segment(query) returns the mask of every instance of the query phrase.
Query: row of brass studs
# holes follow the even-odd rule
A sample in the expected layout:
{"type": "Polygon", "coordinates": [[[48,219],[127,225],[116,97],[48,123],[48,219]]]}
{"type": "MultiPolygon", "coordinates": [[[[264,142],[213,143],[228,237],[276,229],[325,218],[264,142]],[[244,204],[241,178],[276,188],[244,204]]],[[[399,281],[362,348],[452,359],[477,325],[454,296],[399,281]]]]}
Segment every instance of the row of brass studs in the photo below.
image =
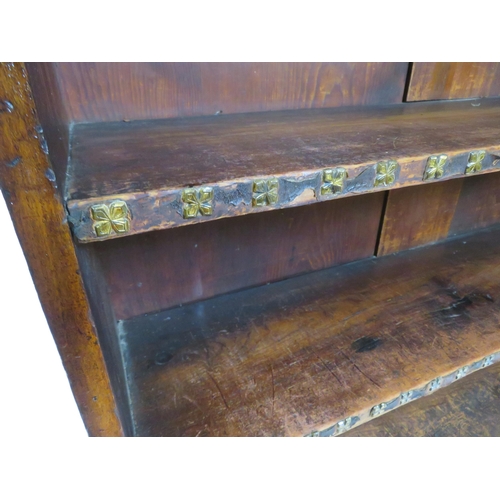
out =
{"type": "MultiPolygon", "coordinates": [[[[398,397],[391,401],[378,404],[372,407],[369,414],[371,418],[379,416],[385,412],[406,404],[417,399],[433,392],[440,388],[443,382],[443,377],[437,377],[421,388],[401,393],[398,397]]],[[[324,435],[331,437],[339,435],[351,429],[357,422],[361,420],[359,416],[352,416],[338,422],[333,426],[321,432],[315,431],[304,437],[320,437],[324,435]]],[[[459,380],[472,372],[492,365],[495,357],[498,353],[487,356],[478,362],[461,367],[451,374],[453,381],[459,380]]]]}
{"type": "MultiPolygon", "coordinates": [[[[124,233],[130,231],[130,212],[125,202],[121,201],[114,201],[109,206],[102,204],[91,206],[91,217],[94,222],[93,228],[95,233],[98,237],[124,233]]],[[[213,215],[213,207],[214,191],[212,187],[202,187],[200,188],[188,188],[183,191],[181,197],[183,203],[182,216],[186,219],[213,215]]],[[[275,178],[254,180],[252,190],[252,206],[259,207],[276,205],[279,200],[279,181],[275,178]]],[[[322,183],[320,189],[321,196],[337,196],[343,192],[348,173],[346,169],[342,167],[322,170],[322,183]]],[[[388,187],[395,183],[398,164],[394,159],[375,163],[375,174],[374,187],[388,187]]],[[[444,174],[445,166],[448,160],[448,156],[444,154],[429,156],[422,180],[440,179],[444,174]]],[[[478,150],[470,153],[465,171],[466,175],[478,172],[482,169],[482,163],[486,155],[486,151],[478,150]]]]}
{"type": "MultiPolygon", "coordinates": [[[[440,179],[444,174],[445,166],[448,160],[448,156],[444,153],[439,155],[433,155],[428,158],[424,173],[423,180],[440,179]]],[[[474,151],[469,153],[468,161],[464,173],[467,175],[476,173],[482,170],[482,163],[486,156],[486,151],[482,150],[474,151]]]]}

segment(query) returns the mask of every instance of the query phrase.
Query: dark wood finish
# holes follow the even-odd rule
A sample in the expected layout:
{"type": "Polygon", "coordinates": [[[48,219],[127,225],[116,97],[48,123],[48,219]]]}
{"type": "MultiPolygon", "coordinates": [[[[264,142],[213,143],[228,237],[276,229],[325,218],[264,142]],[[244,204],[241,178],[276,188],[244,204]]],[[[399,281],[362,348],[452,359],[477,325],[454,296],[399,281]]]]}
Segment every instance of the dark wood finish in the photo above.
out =
{"type": "Polygon", "coordinates": [[[347,437],[494,437],[500,437],[500,363],[491,367],[473,374],[432,395],[393,411],[360,426],[344,434],[347,437]]]}
{"type": "Polygon", "coordinates": [[[244,112],[391,103],[401,102],[409,63],[198,63],[54,63],[70,121],[84,122],[134,120],[235,113],[244,112]]]}
{"type": "Polygon", "coordinates": [[[487,176],[476,176],[439,183],[390,191],[386,208],[378,251],[378,255],[384,255],[439,241],[448,237],[469,232],[495,224],[500,222],[500,171],[487,176]]]}
{"type": "Polygon", "coordinates": [[[500,350],[498,327],[500,319],[500,232],[498,228],[425,248],[347,265],[165,311],[156,315],[141,316],[118,324],[128,372],[137,435],[302,435],[331,426],[343,418],[370,410],[373,405],[392,400],[402,392],[420,387],[435,378],[500,350]]]}
{"type": "Polygon", "coordinates": [[[94,323],[98,333],[99,341],[108,371],[124,435],[129,436],[133,435],[133,430],[127,385],[118,337],[116,333],[116,318],[114,313],[109,289],[104,278],[104,273],[93,245],[76,245],[76,252],[86,292],[94,323]]]}
{"type": "Polygon", "coordinates": [[[472,177],[464,180],[459,200],[458,201],[453,220],[450,226],[450,235],[454,235],[489,226],[500,222],[500,173],[495,173],[484,178],[480,177],[472,177]]]}
{"type": "MultiPolygon", "coordinates": [[[[422,181],[429,154],[447,153],[450,158],[441,180],[464,175],[471,150],[484,149],[488,151],[480,174],[499,169],[500,145],[498,126],[500,119],[500,100],[489,100],[476,107],[467,102],[445,103],[421,103],[360,109],[309,110],[142,122],[79,125],[73,128],[67,195],[68,207],[76,236],[81,242],[96,239],[90,214],[90,206],[119,199],[127,203],[132,214],[130,234],[256,212],[323,201],[329,197],[321,195],[322,169],[343,166],[349,173],[339,197],[387,189],[384,185],[374,186],[377,162],[392,159],[399,162],[391,189],[436,181],[422,181]],[[214,188],[213,215],[183,219],[182,188],[193,186],[208,185],[214,188]],[[252,207],[252,184],[258,177],[279,178],[279,201],[274,205],[252,207]]],[[[106,237],[124,236],[116,233],[106,237]]]]}
{"type": "Polygon", "coordinates": [[[224,219],[212,223],[157,232],[91,245],[98,256],[103,276],[107,283],[117,319],[125,319],[137,315],[156,311],[248,287],[267,283],[302,273],[373,256],[377,238],[385,193],[375,193],[367,196],[335,200],[322,204],[245,216],[237,219],[224,219]]]}
{"type": "Polygon", "coordinates": [[[73,392],[88,431],[92,435],[122,435],[121,423],[115,412],[115,402],[84,291],[65,213],[56,189],[50,163],[39,136],[39,125],[24,64],[0,63],[0,185],[12,218],[43,308],[69,378],[73,392]]]}
{"type": "Polygon", "coordinates": [[[26,67],[37,111],[40,126],[37,132],[38,137],[45,152],[50,154],[50,159],[59,191],[63,197],[65,190],[66,171],[69,151],[69,119],[66,113],[53,65],[49,63],[27,63],[26,67]]]}
{"type": "Polygon", "coordinates": [[[407,101],[416,101],[446,99],[461,99],[479,97],[495,97],[500,95],[500,63],[435,62],[431,63],[418,62],[413,63],[411,77],[407,97],[407,101]]]}
{"type": "Polygon", "coordinates": [[[398,190],[393,190],[389,192],[378,251],[378,255],[381,256],[439,241],[448,237],[450,230],[450,225],[453,219],[463,183],[465,179],[455,179],[447,182],[416,186],[398,190]]]}

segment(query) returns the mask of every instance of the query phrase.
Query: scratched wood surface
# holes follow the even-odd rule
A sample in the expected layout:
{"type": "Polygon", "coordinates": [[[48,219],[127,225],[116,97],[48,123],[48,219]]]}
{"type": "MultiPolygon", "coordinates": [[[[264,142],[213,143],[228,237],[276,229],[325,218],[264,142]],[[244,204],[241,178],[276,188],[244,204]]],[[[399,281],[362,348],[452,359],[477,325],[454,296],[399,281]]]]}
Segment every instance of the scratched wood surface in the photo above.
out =
{"type": "Polygon", "coordinates": [[[113,121],[166,118],[175,117],[289,109],[394,103],[402,101],[408,66],[406,62],[392,63],[337,63],[333,62],[317,63],[195,63],[125,63],[52,63],[61,89],[67,114],[73,122],[113,121]]]}
{"type": "Polygon", "coordinates": [[[500,232],[497,228],[420,249],[332,268],[269,285],[223,296],[155,314],[142,316],[118,323],[128,373],[137,435],[197,436],[253,435],[302,435],[331,426],[342,419],[394,398],[404,391],[414,389],[437,377],[499,350],[500,292],[500,232]]]}
{"type": "Polygon", "coordinates": [[[462,99],[480,97],[495,97],[500,95],[500,63],[496,62],[487,63],[481,62],[418,62],[413,64],[407,96],[407,101],[416,101],[446,99],[462,99]]]}
{"type": "Polygon", "coordinates": [[[345,433],[342,437],[500,437],[500,363],[491,367],[477,372],[429,396],[397,409],[362,425],[345,433]]]}
{"type": "MultiPolygon", "coordinates": [[[[372,108],[307,110],[141,122],[76,125],[72,132],[67,194],[70,217],[77,238],[84,241],[98,239],[90,215],[91,205],[122,200],[128,204],[132,217],[129,234],[311,203],[331,199],[331,194],[322,192],[323,168],[345,167],[347,174],[344,187],[337,197],[433,182],[423,180],[428,157],[432,154],[445,153],[450,157],[440,181],[464,175],[470,151],[480,149],[488,151],[479,174],[499,170],[500,140],[498,136],[498,123],[500,119],[500,100],[488,100],[473,106],[470,102],[405,104],[372,108]],[[202,185],[213,188],[212,214],[183,219],[182,188],[202,185]],[[265,206],[252,206],[253,181],[262,177],[278,179],[278,202],[265,206]],[[399,161],[392,180],[375,185],[377,162],[390,159],[399,161]]],[[[118,237],[124,234],[113,233],[105,237],[118,237]]]]}
{"type": "Polygon", "coordinates": [[[122,427],[117,414],[115,401],[84,290],[68,224],[65,211],[55,185],[55,178],[39,130],[39,125],[24,65],[19,63],[0,63],[0,185],[12,218],[44,311],[58,348],[76,400],[89,434],[97,436],[113,436],[122,434],[122,427]]]}
{"type": "Polygon", "coordinates": [[[117,319],[125,319],[141,314],[153,312],[240,289],[284,279],[291,276],[369,257],[374,255],[384,200],[384,193],[374,193],[366,196],[335,200],[321,204],[251,215],[236,219],[224,219],[208,224],[177,228],[89,245],[78,245],[78,247],[92,247],[101,268],[100,276],[106,281],[117,319]]]}

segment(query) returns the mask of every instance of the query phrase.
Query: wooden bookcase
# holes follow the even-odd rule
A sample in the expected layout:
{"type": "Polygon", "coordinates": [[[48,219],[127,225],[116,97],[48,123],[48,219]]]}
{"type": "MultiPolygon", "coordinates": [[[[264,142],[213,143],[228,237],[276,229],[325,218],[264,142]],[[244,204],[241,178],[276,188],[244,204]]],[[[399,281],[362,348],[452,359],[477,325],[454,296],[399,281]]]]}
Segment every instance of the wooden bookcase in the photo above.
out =
{"type": "MultiPolygon", "coordinates": [[[[2,63],[0,71],[0,182],[36,286],[89,434],[99,436],[288,436],[383,435],[399,421],[406,434],[419,435],[442,424],[428,422],[428,404],[453,406],[463,423],[462,407],[474,379],[492,408],[500,358],[500,106],[497,63],[2,63]]],[[[500,433],[494,417],[468,426],[480,435],[500,433]]],[[[448,421],[448,435],[462,435],[461,429],[448,421]]]]}

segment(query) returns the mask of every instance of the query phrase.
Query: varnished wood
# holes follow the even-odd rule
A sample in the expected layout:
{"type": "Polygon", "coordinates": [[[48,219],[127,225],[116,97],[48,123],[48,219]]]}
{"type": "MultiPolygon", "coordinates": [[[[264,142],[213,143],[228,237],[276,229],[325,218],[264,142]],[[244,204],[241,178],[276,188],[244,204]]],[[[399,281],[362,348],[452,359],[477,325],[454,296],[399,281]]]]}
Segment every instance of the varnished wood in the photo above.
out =
{"type": "Polygon", "coordinates": [[[69,151],[69,133],[70,121],[63,102],[56,74],[52,63],[25,63],[40,125],[38,134],[46,153],[50,153],[50,160],[59,192],[64,197],[67,162],[69,151]]]}
{"type": "Polygon", "coordinates": [[[395,410],[358,427],[344,434],[344,437],[500,437],[500,363],[488,368],[477,372],[434,394],[395,410]]]}
{"type": "Polygon", "coordinates": [[[236,219],[226,219],[196,226],[184,227],[90,245],[95,251],[102,271],[92,279],[102,278],[106,281],[117,319],[125,319],[140,314],[153,312],[252,286],[264,284],[302,273],[373,256],[384,202],[384,192],[370,195],[330,201],[322,204],[252,215],[236,219]]]}
{"type": "Polygon", "coordinates": [[[70,216],[76,236],[80,241],[99,240],[91,207],[125,201],[131,215],[130,230],[112,232],[104,237],[114,237],[245,214],[323,201],[331,197],[322,194],[321,186],[325,181],[324,170],[341,167],[347,170],[344,189],[333,196],[339,197],[440,181],[464,175],[473,150],[486,150],[487,154],[476,175],[499,169],[500,143],[498,128],[500,117],[500,100],[484,101],[477,108],[469,102],[447,103],[421,103],[359,109],[310,110],[197,118],[163,121],[79,125],[73,128],[67,193],[70,216]],[[202,213],[195,210],[193,219],[184,212],[186,201],[184,190],[196,186],[196,196],[205,188],[213,191],[207,202],[210,206],[202,213]],[[256,183],[278,180],[278,198],[257,207],[253,201],[256,183]],[[423,180],[429,155],[446,153],[449,159],[442,176],[436,180],[423,180]],[[382,175],[386,164],[394,170],[389,176],[382,175]]]}
{"type": "Polygon", "coordinates": [[[39,125],[24,64],[1,63],[0,71],[0,185],[31,272],[39,297],[71,384],[73,392],[88,431],[91,435],[104,436],[122,435],[121,424],[115,412],[115,402],[87,302],[64,209],[57,191],[48,157],[40,140],[39,125]]]}
{"type": "Polygon", "coordinates": [[[460,194],[464,179],[456,179],[445,182],[423,185],[397,190],[393,190],[389,192],[378,251],[378,255],[381,256],[439,241],[446,238],[449,234],[456,207],[460,194]]]}
{"type": "Polygon", "coordinates": [[[378,251],[378,255],[384,255],[439,241],[448,237],[473,231],[500,222],[500,171],[487,176],[471,177],[426,185],[390,191],[386,208],[378,251]]]}
{"type": "Polygon", "coordinates": [[[195,63],[88,63],[55,63],[55,69],[63,95],[66,109],[71,121],[80,122],[137,120],[275,110],[394,103],[401,102],[409,63],[195,63]]]}
{"type": "Polygon", "coordinates": [[[412,72],[407,97],[407,101],[416,101],[446,99],[461,99],[481,97],[495,97],[500,95],[500,63],[496,62],[489,63],[469,62],[436,62],[430,63],[418,62],[412,64],[412,72]]]}
{"type": "Polygon", "coordinates": [[[273,284],[122,322],[118,325],[126,360],[137,435],[301,435],[327,428],[346,417],[369,411],[374,405],[391,400],[402,392],[417,388],[436,378],[500,350],[498,323],[500,319],[500,229],[492,229],[429,247],[338,267],[273,284]]]}
{"type": "Polygon", "coordinates": [[[500,173],[495,173],[485,178],[477,177],[464,179],[460,197],[458,201],[453,220],[450,226],[450,235],[454,235],[481,228],[500,222],[500,173]]]}

